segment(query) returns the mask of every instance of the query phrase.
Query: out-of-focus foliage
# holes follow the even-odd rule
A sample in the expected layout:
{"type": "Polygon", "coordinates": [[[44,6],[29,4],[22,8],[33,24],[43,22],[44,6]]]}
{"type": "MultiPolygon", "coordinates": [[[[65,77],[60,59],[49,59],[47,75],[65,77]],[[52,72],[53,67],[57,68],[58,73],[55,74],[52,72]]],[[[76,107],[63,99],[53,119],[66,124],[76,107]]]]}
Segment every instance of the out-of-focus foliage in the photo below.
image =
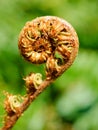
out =
{"type": "Polygon", "coordinates": [[[98,55],[98,0],[0,0],[0,127],[3,125],[2,120],[5,114],[3,107],[4,96],[3,91],[7,91],[14,94],[25,94],[24,81],[21,79],[32,71],[36,72],[40,72],[43,74],[44,67],[37,65],[37,66],[27,62],[20,56],[17,45],[19,32],[26,22],[40,16],[47,15],[53,15],[61,17],[65,19],[71,23],[76,30],[78,34],[80,43],[80,48],[78,56],[75,62],[72,67],[68,70],[44,91],[32,104],[29,108],[24,114],[18,121],[12,130],[74,130],[98,130],[98,55]]]}

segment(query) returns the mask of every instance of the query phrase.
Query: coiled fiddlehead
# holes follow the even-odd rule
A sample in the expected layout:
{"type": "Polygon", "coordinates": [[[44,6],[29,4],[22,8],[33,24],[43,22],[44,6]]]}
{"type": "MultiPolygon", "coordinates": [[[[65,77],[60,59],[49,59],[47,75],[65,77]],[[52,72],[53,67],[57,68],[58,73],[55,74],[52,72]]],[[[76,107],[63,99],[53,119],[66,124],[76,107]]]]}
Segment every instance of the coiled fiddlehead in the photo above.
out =
{"type": "Polygon", "coordinates": [[[72,26],[67,22],[64,20],[54,16],[45,16],[43,17],[39,17],[31,21],[26,23],[26,24],[22,30],[19,37],[19,43],[18,45],[21,53],[24,58],[28,61],[35,64],[40,64],[46,62],[46,72],[47,78],[51,78],[57,77],[63,73],[73,62],[77,54],[78,50],[78,38],[76,33],[72,26]]]}
{"type": "Polygon", "coordinates": [[[42,80],[42,75],[39,73],[33,73],[29,74],[26,78],[24,78],[26,86],[26,95],[23,97],[18,96],[14,95],[8,94],[5,102],[5,109],[7,113],[5,120],[4,126],[1,130],[10,130],[14,125],[18,119],[22,114],[29,106],[34,99],[51,83],[67,69],[68,69],[73,62],[78,52],[78,47],[79,47],[77,34],[73,28],[69,23],[62,19],[54,16],[45,16],[43,17],[39,17],[31,21],[26,23],[19,36],[19,40],[18,45],[21,55],[28,61],[35,64],[39,64],[46,63],[46,79],[42,80]]]}

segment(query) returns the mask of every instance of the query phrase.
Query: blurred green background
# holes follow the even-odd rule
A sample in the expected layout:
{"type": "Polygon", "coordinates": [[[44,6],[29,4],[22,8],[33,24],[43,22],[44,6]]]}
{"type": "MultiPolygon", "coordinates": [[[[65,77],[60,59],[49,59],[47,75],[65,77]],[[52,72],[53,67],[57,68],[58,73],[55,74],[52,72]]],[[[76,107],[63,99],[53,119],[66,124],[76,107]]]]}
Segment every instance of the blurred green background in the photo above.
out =
{"type": "Polygon", "coordinates": [[[98,0],[0,0],[0,128],[3,124],[3,117],[5,116],[5,112],[3,108],[4,96],[3,91],[7,91],[14,94],[21,94],[21,95],[25,94],[25,89],[24,82],[22,78],[31,72],[39,72],[43,73],[43,66],[36,66],[31,64],[27,62],[20,56],[17,45],[18,41],[18,36],[22,28],[26,22],[31,20],[39,16],[49,15],[53,15],[61,17],[65,19],[73,25],[76,30],[79,37],[80,45],[79,53],[72,67],[68,70],[60,77],[45,90],[32,104],[19,120],[18,120],[16,124],[13,128],[13,130],[98,130],[98,0]]]}

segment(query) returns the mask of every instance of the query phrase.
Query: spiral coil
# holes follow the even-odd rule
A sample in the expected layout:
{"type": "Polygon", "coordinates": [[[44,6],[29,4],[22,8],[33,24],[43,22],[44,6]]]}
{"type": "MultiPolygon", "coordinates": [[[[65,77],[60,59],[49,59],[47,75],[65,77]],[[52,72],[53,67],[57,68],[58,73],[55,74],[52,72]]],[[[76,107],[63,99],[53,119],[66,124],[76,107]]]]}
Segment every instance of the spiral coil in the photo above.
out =
{"type": "Polygon", "coordinates": [[[68,68],[73,62],[77,54],[79,44],[77,35],[75,31],[71,25],[69,23],[62,19],[58,17],[52,16],[45,16],[43,17],[39,17],[31,21],[26,23],[26,24],[22,30],[19,37],[19,42],[18,44],[21,55],[28,61],[35,64],[41,64],[46,62],[46,70],[47,72],[52,74],[53,73],[55,74],[59,72],[57,71],[61,71],[63,65],[64,67],[66,63],[68,68]],[[56,55],[57,53],[59,56],[58,58],[56,55]]]}

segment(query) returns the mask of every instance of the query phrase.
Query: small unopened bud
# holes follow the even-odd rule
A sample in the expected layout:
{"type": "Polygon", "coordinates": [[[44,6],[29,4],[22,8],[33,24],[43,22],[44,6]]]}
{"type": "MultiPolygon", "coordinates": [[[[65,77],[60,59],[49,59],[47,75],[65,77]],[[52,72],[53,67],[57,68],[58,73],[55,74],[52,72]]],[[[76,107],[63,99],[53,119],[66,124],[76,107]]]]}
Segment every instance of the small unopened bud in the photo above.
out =
{"type": "Polygon", "coordinates": [[[5,108],[7,112],[7,113],[11,114],[13,111],[15,113],[19,111],[19,107],[21,106],[22,102],[22,97],[14,95],[7,94],[7,97],[5,101],[5,108]]]}
{"type": "Polygon", "coordinates": [[[35,75],[35,73],[31,73],[30,75],[25,78],[24,79],[26,83],[27,91],[29,93],[35,92],[36,90],[37,89],[38,89],[40,84],[43,82],[42,79],[42,75],[40,73],[36,73],[35,75]]]}

